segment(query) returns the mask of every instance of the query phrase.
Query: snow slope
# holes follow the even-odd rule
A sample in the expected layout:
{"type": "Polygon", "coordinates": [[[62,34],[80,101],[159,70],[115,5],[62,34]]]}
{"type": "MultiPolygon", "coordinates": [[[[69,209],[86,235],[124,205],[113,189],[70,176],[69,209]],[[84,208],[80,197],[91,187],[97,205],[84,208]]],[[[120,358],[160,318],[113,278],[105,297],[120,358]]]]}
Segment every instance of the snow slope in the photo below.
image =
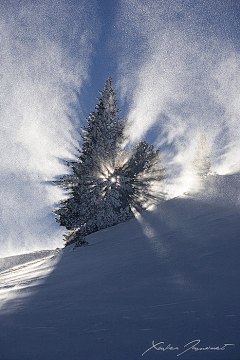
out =
{"type": "Polygon", "coordinates": [[[137,218],[88,236],[89,246],[74,250],[71,245],[65,249],[33,253],[0,260],[0,360],[48,360],[52,359],[65,360],[135,360],[139,359],[232,360],[240,360],[240,272],[239,268],[240,230],[239,189],[238,184],[239,176],[235,176],[230,187],[228,177],[216,177],[215,182],[215,193],[210,197],[210,184],[201,196],[176,198],[159,204],[153,211],[137,214],[137,218]],[[236,196],[229,200],[230,188],[236,196]],[[165,342],[152,347],[152,340],[156,343],[165,342]],[[216,190],[221,188],[221,194],[216,190]]]}

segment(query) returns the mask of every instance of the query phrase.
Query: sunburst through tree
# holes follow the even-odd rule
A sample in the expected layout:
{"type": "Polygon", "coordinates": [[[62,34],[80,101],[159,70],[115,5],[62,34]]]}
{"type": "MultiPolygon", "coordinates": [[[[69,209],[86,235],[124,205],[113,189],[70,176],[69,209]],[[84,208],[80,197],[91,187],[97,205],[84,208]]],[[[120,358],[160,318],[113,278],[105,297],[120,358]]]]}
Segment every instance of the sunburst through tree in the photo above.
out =
{"type": "Polygon", "coordinates": [[[165,168],[160,168],[161,158],[158,148],[155,152],[153,145],[149,146],[147,142],[141,141],[129,151],[125,148],[127,141],[126,135],[127,121],[124,117],[118,117],[120,111],[117,108],[116,93],[112,85],[112,81],[109,76],[103,91],[99,91],[100,95],[94,112],[91,112],[87,121],[87,126],[83,126],[81,135],[83,142],[78,161],[66,163],[72,168],[73,174],[61,177],[55,184],[64,187],[70,195],[68,199],[61,201],[59,208],[53,211],[58,216],[56,220],[61,226],[65,226],[70,232],[65,233],[65,240],[67,244],[75,242],[78,246],[86,244],[85,236],[91,233],[127,220],[133,216],[133,208],[140,211],[146,208],[155,196],[152,189],[154,184],[160,182],[165,176],[165,168]]]}

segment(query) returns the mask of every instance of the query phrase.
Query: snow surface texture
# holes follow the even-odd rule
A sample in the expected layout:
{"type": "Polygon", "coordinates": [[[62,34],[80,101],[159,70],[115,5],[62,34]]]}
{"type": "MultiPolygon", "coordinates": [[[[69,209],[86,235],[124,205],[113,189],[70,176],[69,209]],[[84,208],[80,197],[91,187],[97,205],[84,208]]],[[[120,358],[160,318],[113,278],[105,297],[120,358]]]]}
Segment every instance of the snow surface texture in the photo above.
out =
{"type": "Polygon", "coordinates": [[[239,253],[240,216],[239,199],[239,175],[217,177],[209,182],[217,186],[215,195],[210,196],[210,187],[200,195],[192,197],[188,196],[173,199],[161,203],[151,211],[136,215],[137,218],[90,235],[87,239],[91,245],[73,250],[73,245],[64,249],[35,253],[0,259],[0,360],[48,360],[52,359],[65,360],[134,360],[138,359],[155,360],[161,359],[208,360],[240,360],[239,328],[240,308],[239,302],[240,288],[239,253]],[[194,340],[202,341],[181,355],[177,356],[192,346],[183,347],[194,340]],[[156,346],[159,350],[152,348],[152,340],[156,343],[165,342],[156,346]],[[230,199],[231,190],[235,196],[230,199]],[[197,351],[197,347],[206,349],[197,351]],[[227,187],[229,191],[223,195],[227,187]]]}

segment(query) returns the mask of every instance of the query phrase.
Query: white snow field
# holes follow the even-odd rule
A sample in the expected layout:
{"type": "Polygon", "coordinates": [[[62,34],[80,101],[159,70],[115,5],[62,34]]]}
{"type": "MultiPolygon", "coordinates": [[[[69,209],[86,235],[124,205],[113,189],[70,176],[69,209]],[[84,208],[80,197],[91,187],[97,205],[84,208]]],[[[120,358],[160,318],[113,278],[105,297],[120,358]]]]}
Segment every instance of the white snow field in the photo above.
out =
{"type": "Polygon", "coordinates": [[[208,183],[201,195],[179,197],[158,204],[153,211],[145,212],[129,221],[88,236],[89,246],[73,250],[73,246],[51,251],[43,251],[0,259],[0,360],[141,360],[240,360],[240,270],[239,261],[240,239],[240,175],[215,176],[208,183]]]}

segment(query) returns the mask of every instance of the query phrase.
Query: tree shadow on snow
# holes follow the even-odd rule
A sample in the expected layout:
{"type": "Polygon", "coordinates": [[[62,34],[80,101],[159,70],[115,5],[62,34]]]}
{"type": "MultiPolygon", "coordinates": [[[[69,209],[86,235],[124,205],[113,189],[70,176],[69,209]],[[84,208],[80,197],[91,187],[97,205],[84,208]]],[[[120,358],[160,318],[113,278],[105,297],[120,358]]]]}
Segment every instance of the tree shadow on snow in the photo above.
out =
{"type": "Polygon", "coordinates": [[[222,347],[226,343],[236,344],[221,350],[212,350],[198,351],[191,349],[179,358],[189,359],[238,360],[240,353],[238,348],[240,277],[238,262],[240,219],[239,211],[230,207],[211,205],[198,200],[178,198],[160,204],[154,211],[137,214],[135,219],[90,235],[87,239],[90,245],[75,250],[70,246],[63,250],[54,268],[42,283],[36,284],[31,296],[20,302],[16,298],[9,302],[9,306],[15,307],[15,311],[1,316],[0,356],[4,359],[89,359],[117,360],[128,359],[177,359],[186,344],[197,339],[202,340],[198,347],[222,347]],[[152,348],[152,341],[160,343],[165,350],[152,348]],[[173,349],[166,348],[170,343],[173,349]]]}

